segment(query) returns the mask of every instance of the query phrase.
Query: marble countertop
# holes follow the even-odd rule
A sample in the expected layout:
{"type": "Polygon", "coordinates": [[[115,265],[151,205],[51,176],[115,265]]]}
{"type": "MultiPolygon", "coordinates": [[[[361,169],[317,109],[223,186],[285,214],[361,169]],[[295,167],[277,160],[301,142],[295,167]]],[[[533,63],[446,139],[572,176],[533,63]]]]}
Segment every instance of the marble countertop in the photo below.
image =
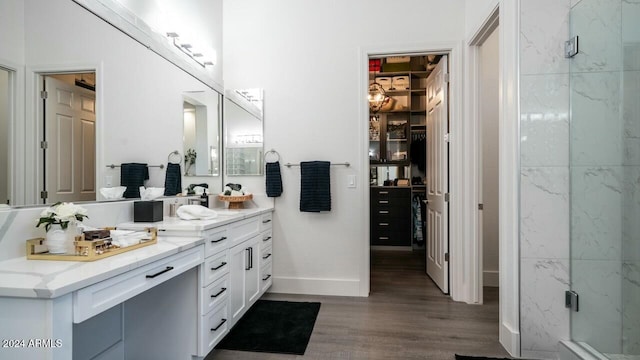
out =
{"type": "Polygon", "coordinates": [[[162,231],[202,231],[225,225],[237,221],[247,218],[264,214],[273,211],[273,208],[252,208],[248,209],[214,209],[218,215],[216,218],[207,220],[183,220],[177,217],[171,217],[165,216],[163,221],[151,223],[133,222],[118,224],[117,227],[121,229],[139,229],[149,227],[155,227],[162,231]]]}
{"type": "Polygon", "coordinates": [[[201,237],[191,237],[159,236],[157,244],[148,246],[103,259],[92,262],[29,260],[23,257],[0,261],[0,297],[47,298],[55,298],[93,284],[135,269],[164,258],[195,247],[205,243],[201,237]]]}

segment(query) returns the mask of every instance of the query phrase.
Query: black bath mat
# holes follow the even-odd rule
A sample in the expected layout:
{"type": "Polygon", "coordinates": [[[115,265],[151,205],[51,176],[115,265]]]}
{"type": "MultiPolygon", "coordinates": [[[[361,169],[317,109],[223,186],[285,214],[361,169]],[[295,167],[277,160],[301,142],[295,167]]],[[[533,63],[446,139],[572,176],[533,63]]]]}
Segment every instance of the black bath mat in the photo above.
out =
{"type": "Polygon", "coordinates": [[[307,347],[321,304],[316,302],[294,302],[258,300],[239,321],[217,347],[221,349],[303,355],[307,347]]]}
{"type": "Polygon", "coordinates": [[[458,360],[510,360],[506,358],[482,357],[483,356],[467,356],[463,355],[455,354],[455,359],[458,360]]]}

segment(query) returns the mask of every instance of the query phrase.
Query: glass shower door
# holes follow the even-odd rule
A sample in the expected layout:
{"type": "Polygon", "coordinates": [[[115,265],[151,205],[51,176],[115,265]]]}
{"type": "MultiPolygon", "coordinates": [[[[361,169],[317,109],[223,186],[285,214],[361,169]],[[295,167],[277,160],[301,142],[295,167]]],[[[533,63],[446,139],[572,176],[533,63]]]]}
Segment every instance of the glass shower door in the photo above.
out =
{"type": "Polygon", "coordinates": [[[594,351],[613,359],[632,359],[640,355],[640,0],[572,0],[570,24],[572,36],[579,36],[579,53],[570,60],[571,114],[570,136],[571,216],[571,289],[579,295],[579,310],[571,313],[571,339],[594,351]]]}

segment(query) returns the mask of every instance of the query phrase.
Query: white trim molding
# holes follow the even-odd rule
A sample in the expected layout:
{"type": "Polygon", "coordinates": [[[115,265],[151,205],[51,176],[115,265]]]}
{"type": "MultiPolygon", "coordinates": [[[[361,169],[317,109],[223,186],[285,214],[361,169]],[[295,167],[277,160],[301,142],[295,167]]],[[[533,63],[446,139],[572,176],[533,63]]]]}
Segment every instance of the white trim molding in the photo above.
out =
{"type": "MultiPolygon", "coordinates": [[[[361,154],[360,159],[360,170],[362,174],[369,174],[368,139],[368,130],[369,110],[366,98],[368,86],[368,60],[370,56],[393,55],[408,55],[432,53],[448,53],[450,65],[450,107],[449,111],[450,125],[449,131],[451,135],[449,164],[450,184],[450,244],[449,251],[451,259],[450,266],[450,294],[454,300],[459,301],[462,293],[465,275],[464,253],[465,245],[463,237],[464,220],[462,216],[463,212],[463,158],[464,144],[462,133],[464,126],[462,112],[463,104],[462,100],[463,86],[463,42],[446,42],[417,43],[407,44],[392,44],[385,46],[361,47],[359,60],[360,66],[358,96],[361,100],[359,128],[361,136],[360,141],[361,154]]],[[[363,230],[362,247],[360,262],[360,296],[368,296],[370,289],[370,266],[369,211],[364,211],[362,215],[363,230]]],[[[362,176],[360,188],[365,210],[369,209],[369,180],[367,176],[362,176]]]]}
{"type": "Polygon", "coordinates": [[[334,279],[314,278],[284,277],[273,277],[273,285],[267,292],[274,293],[317,295],[330,295],[334,296],[337,294],[341,296],[359,296],[360,288],[360,279],[334,279]]]}

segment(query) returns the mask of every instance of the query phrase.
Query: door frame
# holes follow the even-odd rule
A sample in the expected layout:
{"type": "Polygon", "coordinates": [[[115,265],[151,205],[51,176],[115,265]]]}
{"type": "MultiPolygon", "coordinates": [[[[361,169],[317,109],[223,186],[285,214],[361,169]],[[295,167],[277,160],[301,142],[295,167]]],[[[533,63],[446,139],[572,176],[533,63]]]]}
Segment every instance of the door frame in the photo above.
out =
{"type": "Polygon", "coordinates": [[[95,100],[96,130],[95,171],[96,191],[102,187],[101,168],[104,164],[104,130],[103,101],[104,91],[102,63],[80,63],[76,64],[50,65],[28,66],[26,70],[27,75],[26,84],[26,95],[25,148],[24,160],[29,164],[25,170],[26,172],[34,175],[25,179],[25,204],[41,204],[41,200],[38,192],[41,187],[42,171],[42,163],[40,149],[38,144],[43,135],[41,126],[42,104],[39,94],[41,85],[42,76],[54,74],[94,72],[96,80],[96,96],[95,100]]]}
{"type": "Polygon", "coordinates": [[[10,90],[8,102],[9,110],[9,122],[8,165],[11,174],[9,178],[9,195],[11,202],[11,206],[16,206],[16,204],[24,204],[24,188],[20,189],[18,184],[23,184],[28,177],[26,171],[26,166],[23,160],[24,152],[24,148],[16,146],[21,142],[18,139],[24,138],[25,131],[24,124],[24,97],[19,95],[24,93],[24,67],[4,58],[0,58],[0,66],[9,72],[9,82],[10,90]]]}
{"type": "MultiPolygon", "coordinates": [[[[359,98],[363,100],[360,104],[359,128],[361,133],[360,142],[360,171],[362,175],[360,180],[361,194],[365,209],[370,209],[369,188],[369,164],[368,149],[369,141],[368,134],[369,108],[366,95],[369,85],[369,72],[368,61],[370,57],[401,55],[414,55],[432,53],[446,53],[449,57],[449,134],[461,134],[463,117],[462,113],[463,43],[454,41],[405,44],[392,43],[387,45],[367,47],[361,47],[359,61],[359,98]]],[[[449,249],[450,259],[462,258],[459,252],[464,251],[462,232],[463,219],[462,214],[463,156],[464,144],[453,135],[449,149],[449,174],[450,178],[449,191],[451,195],[449,205],[449,249]]],[[[362,212],[363,234],[361,239],[362,253],[359,263],[360,275],[359,296],[369,296],[370,288],[370,226],[369,211],[362,212]]],[[[450,260],[449,290],[453,300],[462,301],[456,298],[461,291],[461,285],[453,274],[462,274],[465,265],[460,262],[450,260]]]]}
{"type": "Polygon", "coordinates": [[[519,248],[520,230],[520,135],[519,127],[520,99],[519,87],[520,19],[520,8],[519,1],[502,0],[492,0],[487,6],[479,23],[471,27],[472,31],[467,37],[467,49],[465,103],[467,118],[464,141],[476,155],[469,153],[465,161],[465,169],[471,169],[467,183],[468,196],[465,205],[465,238],[470,240],[465,242],[473,256],[469,259],[475,259],[467,272],[471,283],[465,288],[468,303],[480,304],[482,300],[482,229],[479,225],[480,214],[477,206],[481,197],[479,182],[481,174],[478,157],[481,141],[478,84],[478,47],[499,21],[498,33],[499,37],[499,178],[500,187],[499,212],[499,336],[500,342],[512,356],[520,357],[520,252],[519,248]]]}

